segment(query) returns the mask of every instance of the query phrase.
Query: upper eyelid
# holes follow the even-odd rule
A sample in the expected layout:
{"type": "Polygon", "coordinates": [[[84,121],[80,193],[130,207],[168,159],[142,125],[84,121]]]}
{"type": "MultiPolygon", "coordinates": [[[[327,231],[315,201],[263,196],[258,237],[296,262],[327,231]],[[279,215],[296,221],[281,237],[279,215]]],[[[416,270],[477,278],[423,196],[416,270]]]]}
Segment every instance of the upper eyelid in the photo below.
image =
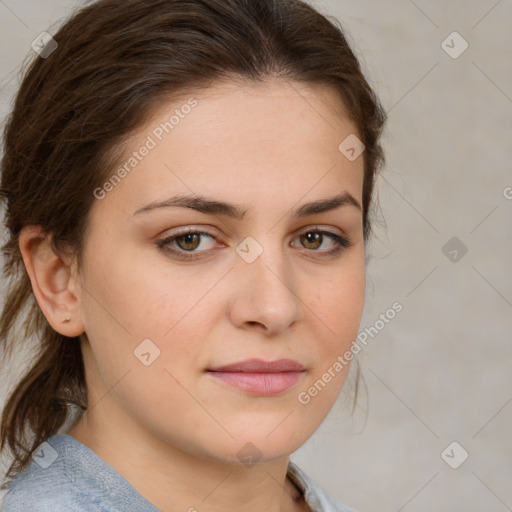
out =
{"type": "MultiPolygon", "coordinates": [[[[175,241],[175,239],[188,234],[199,234],[208,236],[218,242],[218,236],[205,230],[203,227],[196,227],[192,226],[181,229],[175,233],[163,236],[160,240],[160,244],[169,240],[175,241]]],[[[341,235],[330,230],[333,228],[329,228],[319,225],[313,225],[309,227],[304,228],[297,232],[294,236],[299,236],[305,233],[312,232],[320,232],[329,236],[329,234],[350,240],[344,231],[339,228],[341,232],[341,235]]]]}
{"type": "MultiPolygon", "coordinates": [[[[219,244],[218,237],[201,229],[194,228],[193,226],[188,226],[179,232],[158,240],[157,244],[161,251],[167,252],[179,260],[192,262],[199,261],[204,258],[212,255],[212,251],[219,250],[214,248],[202,250],[187,251],[180,248],[173,247],[177,239],[190,233],[202,234],[206,235],[219,244]]],[[[305,248],[306,253],[316,254],[317,258],[328,257],[336,257],[352,246],[354,241],[344,233],[343,229],[341,235],[317,225],[312,227],[304,228],[302,231],[295,234],[294,240],[303,234],[309,232],[321,232],[333,241],[335,248],[326,250],[318,250],[310,251],[305,248]]]]}
{"type": "MultiPolygon", "coordinates": [[[[175,228],[177,231],[171,234],[165,236],[162,238],[169,238],[173,236],[178,236],[190,233],[200,233],[208,235],[214,237],[219,236],[214,233],[208,232],[208,227],[204,227],[203,225],[192,225],[188,226],[184,226],[175,228]]],[[[300,234],[311,231],[315,231],[332,232],[333,229],[341,231],[341,236],[346,236],[346,231],[339,227],[331,227],[319,224],[312,224],[312,225],[296,230],[300,234]]]]}

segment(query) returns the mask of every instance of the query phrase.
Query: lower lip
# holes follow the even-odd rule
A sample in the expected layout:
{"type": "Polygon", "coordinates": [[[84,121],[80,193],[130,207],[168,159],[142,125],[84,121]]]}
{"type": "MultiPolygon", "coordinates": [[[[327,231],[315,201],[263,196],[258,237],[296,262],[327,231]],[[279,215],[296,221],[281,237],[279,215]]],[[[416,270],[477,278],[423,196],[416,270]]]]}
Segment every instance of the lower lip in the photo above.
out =
{"type": "Polygon", "coordinates": [[[295,372],[260,373],[240,372],[208,372],[211,376],[231,386],[251,394],[261,396],[273,396],[285,392],[295,385],[301,378],[304,372],[295,372]]]}

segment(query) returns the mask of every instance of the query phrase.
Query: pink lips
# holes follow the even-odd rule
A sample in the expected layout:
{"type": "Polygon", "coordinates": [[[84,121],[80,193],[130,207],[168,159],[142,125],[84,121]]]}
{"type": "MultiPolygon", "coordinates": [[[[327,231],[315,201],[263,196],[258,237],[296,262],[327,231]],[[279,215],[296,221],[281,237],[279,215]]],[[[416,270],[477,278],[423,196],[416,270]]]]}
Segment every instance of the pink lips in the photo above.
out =
{"type": "Polygon", "coordinates": [[[289,359],[282,359],[274,361],[266,361],[259,359],[251,359],[207,370],[209,374],[215,378],[229,385],[253,395],[266,396],[276,395],[289,389],[299,381],[305,370],[303,366],[297,362],[289,359]]]}

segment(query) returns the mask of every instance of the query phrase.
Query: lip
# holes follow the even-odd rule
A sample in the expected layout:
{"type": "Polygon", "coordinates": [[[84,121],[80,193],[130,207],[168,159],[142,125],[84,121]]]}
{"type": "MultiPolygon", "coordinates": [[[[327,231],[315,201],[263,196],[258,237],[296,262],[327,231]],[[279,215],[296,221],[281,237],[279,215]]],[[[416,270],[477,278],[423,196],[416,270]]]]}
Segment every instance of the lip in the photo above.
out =
{"type": "Polygon", "coordinates": [[[303,375],[305,371],[304,367],[296,361],[289,359],[281,359],[273,361],[267,361],[259,359],[250,359],[230,364],[208,369],[208,373],[217,380],[222,382],[227,385],[238,389],[250,394],[260,396],[273,396],[283,393],[296,385],[303,375]]]}
{"type": "Polygon", "coordinates": [[[241,361],[226,365],[209,369],[208,371],[217,372],[240,372],[263,373],[301,372],[304,371],[304,367],[296,361],[289,359],[281,359],[273,361],[267,361],[260,359],[249,359],[247,360],[241,361]]]}

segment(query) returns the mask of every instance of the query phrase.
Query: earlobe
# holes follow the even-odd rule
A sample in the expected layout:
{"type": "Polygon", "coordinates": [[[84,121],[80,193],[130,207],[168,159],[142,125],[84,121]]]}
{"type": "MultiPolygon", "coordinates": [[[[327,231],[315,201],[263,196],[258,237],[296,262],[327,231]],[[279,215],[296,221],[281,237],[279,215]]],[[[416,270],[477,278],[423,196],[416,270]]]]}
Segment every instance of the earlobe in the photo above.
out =
{"type": "Polygon", "coordinates": [[[40,226],[31,225],[23,227],[19,235],[19,245],[25,267],[31,281],[33,292],[41,310],[54,330],[65,336],[72,337],[78,336],[84,332],[84,327],[81,316],[80,307],[80,298],[76,290],[80,287],[75,286],[72,266],[55,253],[50,244],[50,237],[41,230],[40,226]]]}

